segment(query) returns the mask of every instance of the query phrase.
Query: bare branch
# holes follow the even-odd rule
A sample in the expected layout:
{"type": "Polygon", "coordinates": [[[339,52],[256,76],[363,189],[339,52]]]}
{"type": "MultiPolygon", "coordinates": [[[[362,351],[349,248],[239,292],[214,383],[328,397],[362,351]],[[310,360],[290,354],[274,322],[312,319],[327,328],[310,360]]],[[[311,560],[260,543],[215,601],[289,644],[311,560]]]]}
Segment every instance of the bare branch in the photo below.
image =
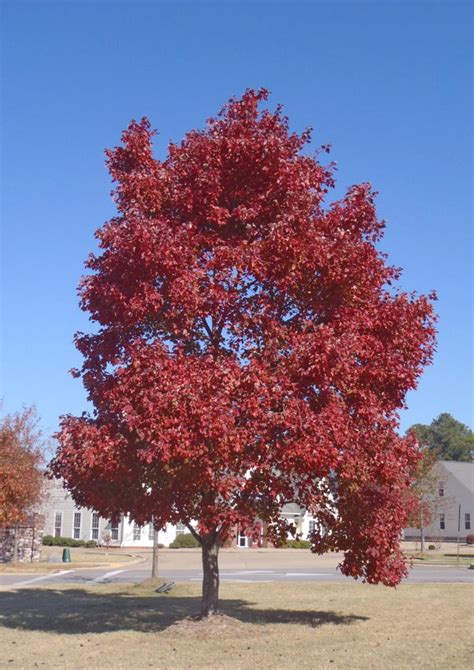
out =
{"type": "Polygon", "coordinates": [[[205,329],[211,343],[213,342],[213,333],[211,329],[210,329],[205,317],[202,318],[202,323],[205,329]]]}
{"type": "Polygon", "coordinates": [[[184,524],[199,544],[202,545],[202,538],[191,524],[187,522],[184,522],[184,524]]]}

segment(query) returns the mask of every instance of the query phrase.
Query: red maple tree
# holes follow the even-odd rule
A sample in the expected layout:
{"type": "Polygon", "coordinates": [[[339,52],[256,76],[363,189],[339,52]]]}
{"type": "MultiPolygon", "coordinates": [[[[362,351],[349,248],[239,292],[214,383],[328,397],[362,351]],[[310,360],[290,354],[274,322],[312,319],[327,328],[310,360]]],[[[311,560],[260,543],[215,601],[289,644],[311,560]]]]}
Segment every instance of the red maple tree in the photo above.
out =
{"type": "Polygon", "coordinates": [[[95,508],[107,517],[126,511],[139,523],[184,522],[202,545],[204,575],[202,615],[217,612],[219,579],[217,560],[220,546],[237,525],[252,533],[262,521],[275,542],[287,536],[288,525],[280,516],[281,506],[292,500],[315,514],[319,522],[311,538],[313,551],[343,550],[342,573],[395,586],[407,572],[398,541],[407,515],[404,499],[417,453],[412,439],[398,436],[398,411],[434,352],[434,316],[430,296],[417,296],[395,289],[400,270],[388,265],[376,246],[384,227],[375,212],[374,193],[368,183],[351,187],[344,198],[325,208],[322,200],[333,183],[333,169],[303,151],[311,133],[293,134],[279,106],[274,113],[262,107],[268,92],[248,90],[241,99],[232,99],[204,130],[189,131],[180,145],[172,143],[165,161],[154,158],[149,120],[131,123],[122,136],[122,145],[107,152],[107,163],[114,182],[118,215],[96,232],[102,253],[90,256],[80,287],[81,306],[98,326],[97,333],[76,335],[76,343],[85,360],[80,374],[95,409],[92,416],[63,417],[52,472],[63,479],[77,503],[95,508]]]}
{"type": "Polygon", "coordinates": [[[38,427],[38,421],[35,409],[31,407],[18,412],[3,416],[0,420],[0,524],[13,525],[23,522],[42,497],[44,476],[40,468],[42,461],[42,448],[43,444],[38,427]]]}

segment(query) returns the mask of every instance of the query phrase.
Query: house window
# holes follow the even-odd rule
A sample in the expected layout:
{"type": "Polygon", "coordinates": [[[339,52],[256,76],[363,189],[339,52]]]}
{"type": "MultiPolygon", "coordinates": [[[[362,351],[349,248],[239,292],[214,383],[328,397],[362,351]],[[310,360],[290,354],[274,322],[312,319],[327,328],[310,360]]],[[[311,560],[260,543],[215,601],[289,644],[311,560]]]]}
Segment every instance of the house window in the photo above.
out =
{"type": "Polygon", "coordinates": [[[465,528],[466,530],[470,530],[471,528],[471,522],[470,513],[465,513],[464,518],[465,516],[464,522],[465,520],[465,528]]]}
{"type": "Polygon", "coordinates": [[[76,539],[80,539],[81,527],[81,512],[75,512],[74,514],[73,529],[73,538],[76,539]]]}
{"type": "Polygon", "coordinates": [[[55,512],[55,518],[54,533],[55,537],[59,537],[61,536],[62,526],[62,512],[55,512]]]}
{"type": "Polygon", "coordinates": [[[119,523],[116,521],[110,521],[110,525],[111,539],[113,541],[118,541],[119,537],[119,523]]]}
{"type": "Polygon", "coordinates": [[[100,539],[99,538],[99,525],[100,517],[98,513],[94,512],[92,513],[91,528],[91,539],[96,540],[100,539]]]}
{"type": "Polygon", "coordinates": [[[151,542],[153,540],[154,536],[154,527],[152,523],[149,523],[148,526],[148,538],[151,542]]]}
{"type": "Polygon", "coordinates": [[[309,536],[313,533],[314,533],[316,525],[316,521],[314,519],[310,519],[312,520],[309,520],[309,530],[308,534],[309,536]]]}
{"type": "Polygon", "coordinates": [[[446,514],[442,513],[439,518],[439,528],[442,530],[446,529],[445,528],[445,515],[446,514]]]}
{"type": "Polygon", "coordinates": [[[443,481],[439,481],[438,489],[439,497],[444,497],[444,483],[443,481]]]}
{"type": "Polygon", "coordinates": [[[136,541],[140,541],[141,539],[141,527],[136,523],[134,523],[133,530],[133,540],[136,541]]]}
{"type": "Polygon", "coordinates": [[[186,526],[183,523],[179,522],[176,526],[176,536],[185,534],[187,529],[186,530],[186,526]]]}
{"type": "Polygon", "coordinates": [[[244,532],[239,532],[238,539],[238,546],[241,547],[247,548],[248,546],[248,539],[244,532]]]}

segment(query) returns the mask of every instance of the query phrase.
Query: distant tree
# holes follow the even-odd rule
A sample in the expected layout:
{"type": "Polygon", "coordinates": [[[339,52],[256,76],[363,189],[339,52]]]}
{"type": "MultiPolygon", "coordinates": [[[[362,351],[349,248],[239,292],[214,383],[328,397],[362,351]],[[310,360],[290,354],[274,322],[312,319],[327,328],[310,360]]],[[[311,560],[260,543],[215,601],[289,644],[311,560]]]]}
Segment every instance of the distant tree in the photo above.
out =
{"type": "Polygon", "coordinates": [[[385,225],[377,217],[372,189],[367,183],[351,187],[342,199],[327,206],[322,201],[333,184],[333,171],[303,150],[311,133],[293,134],[281,110],[260,109],[267,91],[249,91],[240,99],[232,99],[204,130],[190,131],[179,145],[171,144],[165,161],[154,158],[150,122],[132,122],[123,135],[123,145],[108,152],[109,169],[116,184],[117,216],[97,232],[101,254],[90,256],[81,289],[82,307],[98,325],[92,334],[78,334],[76,343],[84,358],[81,375],[94,409],[93,415],[62,417],[58,452],[51,466],[78,504],[92,507],[108,518],[127,511],[140,526],[153,520],[156,528],[181,521],[202,547],[203,573],[202,616],[218,612],[218,551],[237,526],[256,535],[263,521],[272,540],[286,540],[289,525],[281,515],[282,506],[290,500],[317,514],[319,523],[311,537],[312,551],[343,550],[342,573],[374,583],[397,585],[407,570],[398,542],[407,517],[403,496],[411,481],[410,472],[418,457],[414,438],[398,436],[398,412],[432,355],[434,337],[432,297],[403,293],[397,286],[399,270],[389,265],[377,247],[385,225]]]}
{"type": "Polygon", "coordinates": [[[108,550],[111,544],[112,540],[112,534],[110,530],[106,529],[104,529],[101,534],[101,539],[102,543],[106,548],[108,550]]]}
{"type": "Polygon", "coordinates": [[[42,495],[44,478],[41,469],[43,441],[38,426],[38,419],[34,408],[30,407],[16,413],[8,414],[0,418],[0,523],[14,525],[22,522],[40,500],[42,495]]]}
{"type": "Polygon", "coordinates": [[[436,453],[426,447],[420,447],[419,451],[421,458],[416,464],[412,473],[412,478],[413,482],[408,494],[411,503],[406,506],[409,511],[407,523],[407,527],[416,528],[420,531],[420,551],[424,552],[424,530],[431,522],[436,512],[437,508],[438,499],[435,494],[438,480],[437,476],[433,469],[437,459],[436,453]]]}
{"type": "Polygon", "coordinates": [[[471,461],[471,453],[474,449],[474,432],[466,425],[458,421],[448,413],[442,413],[428,425],[420,424],[415,424],[409,428],[408,432],[413,434],[416,438],[420,445],[426,446],[435,453],[438,459],[442,460],[467,461],[471,461]]]}

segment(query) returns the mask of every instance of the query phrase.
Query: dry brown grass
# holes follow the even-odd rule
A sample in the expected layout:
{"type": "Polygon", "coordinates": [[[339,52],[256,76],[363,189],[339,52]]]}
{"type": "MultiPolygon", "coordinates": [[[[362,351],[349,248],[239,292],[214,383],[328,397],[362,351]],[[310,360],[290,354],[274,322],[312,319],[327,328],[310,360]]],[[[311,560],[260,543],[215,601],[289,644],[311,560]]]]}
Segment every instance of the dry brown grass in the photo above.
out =
{"type": "Polygon", "coordinates": [[[464,567],[474,563],[474,546],[465,544],[460,544],[459,551],[456,543],[433,543],[428,541],[424,543],[426,547],[423,553],[420,550],[420,546],[418,542],[403,542],[401,546],[407,558],[413,559],[415,564],[421,564],[459,566],[464,567]],[[428,546],[434,546],[434,550],[428,550],[428,546]]]}
{"type": "Polygon", "coordinates": [[[63,550],[63,547],[42,547],[41,562],[25,563],[8,563],[0,564],[0,573],[25,573],[52,571],[67,568],[67,569],[119,567],[125,564],[132,564],[141,560],[138,556],[122,552],[116,552],[99,549],[89,548],[70,548],[71,563],[62,563],[61,559],[63,550]]]}
{"type": "Polygon", "coordinates": [[[179,585],[167,596],[156,595],[151,586],[97,585],[93,587],[39,588],[0,593],[0,668],[114,668],[270,668],[454,668],[458,669],[472,667],[472,645],[471,630],[473,613],[472,586],[467,584],[439,584],[405,585],[395,590],[352,583],[272,584],[226,584],[221,588],[223,616],[208,624],[183,619],[199,611],[199,584],[179,585]]]}
{"type": "Polygon", "coordinates": [[[418,554],[414,554],[410,557],[413,561],[414,565],[439,565],[457,567],[465,567],[474,564],[474,553],[468,554],[460,554],[459,557],[454,553],[443,553],[427,552],[423,553],[419,552],[418,554]]]}

